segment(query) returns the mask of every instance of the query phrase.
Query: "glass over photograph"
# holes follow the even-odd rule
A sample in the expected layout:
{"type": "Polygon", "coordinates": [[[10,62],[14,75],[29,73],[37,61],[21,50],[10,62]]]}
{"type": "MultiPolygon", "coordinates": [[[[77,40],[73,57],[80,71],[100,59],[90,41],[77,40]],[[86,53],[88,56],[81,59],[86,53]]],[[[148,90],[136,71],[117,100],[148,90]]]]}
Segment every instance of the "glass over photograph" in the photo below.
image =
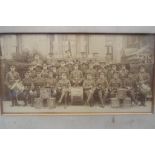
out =
{"type": "Polygon", "coordinates": [[[153,108],[153,100],[154,62],[154,35],[119,34],[0,34],[0,77],[1,83],[0,87],[1,95],[1,108],[2,114],[81,114],[132,113],[151,113],[153,108]]]}

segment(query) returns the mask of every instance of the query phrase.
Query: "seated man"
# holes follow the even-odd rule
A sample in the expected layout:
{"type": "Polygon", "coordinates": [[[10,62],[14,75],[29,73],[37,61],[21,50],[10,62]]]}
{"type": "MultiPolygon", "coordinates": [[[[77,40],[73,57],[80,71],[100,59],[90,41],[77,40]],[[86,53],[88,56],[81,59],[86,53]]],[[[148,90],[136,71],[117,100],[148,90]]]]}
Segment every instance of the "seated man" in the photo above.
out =
{"type": "Polygon", "coordinates": [[[137,104],[136,95],[135,85],[135,81],[134,77],[132,73],[129,73],[127,78],[125,79],[124,83],[124,87],[127,88],[127,96],[131,98],[132,105],[133,104],[137,104]]]}
{"type": "Polygon", "coordinates": [[[108,81],[107,81],[103,72],[101,72],[99,76],[99,78],[96,82],[96,91],[100,101],[102,107],[104,107],[106,97],[108,93],[108,81]]]}
{"type": "Polygon", "coordinates": [[[113,77],[110,81],[110,85],[109,83],[110,89],[110,96],[111,98],[115,98],[117,95],[117,91],[121,86],[121,81],[119,77],[119,74],[118,73],[114,73],[113,77]]]}
{"type": "Polygon", "coordinates": [[[56,95],[56,87],[55,89],[56,83],[56,78],[54,78],[53,73],[54,72],[49,72],[48,78],[46,80],[45,88],[46,87],[51,89],[51,97],[55,97],[56,95]]]}
{"type": "Polygon", "coordinates": [[[95,84],[94,80],[92,76],[92,74],[88,73],[86,78],[83,83],[84,94],[85,94],[87,98],[86,103],[90,105],[91,106],[93,106],[91,102],[92,99],[94,94],[95,88],[95,84]]]}
{"type": "Polygon", "coordinates": [[[37,92],[37,97],[40,97],[40,90],[43,86],[44,87],[46,81],[42,78],[41,73],[38,72],[34,80],[34,85],[37,92]]]}
{"type": "Polygon", "coordinates": [[[139,99],[141,103],[140,106],[145,106],[147,94],[149,94],[151,92],[151,88],[150,83],[151,83],[150,81],[150,77],[149,73],[146,72],[144,66],[140,66],[140,68],[139,72],[137,76],[136,83],[139,94],[139,99]]]}
{"type": "Polygon", "coordinates": [[[62,77],[58,82],[57,87],[58,91],[62,94],[61,95],[59,99],[59,103],[62,103],[63,99],[65,100],[65,108],[66,106],[68,101],[67,100],[70,90],[71,85],[69,79],[68,81],[66,73],[62,73],[62,77]]]}
{"type": "Polygon", "coordinates": [[[83,80],[83,76],[82,71],[81,72],[78,68],[78,64],[75,64],[74,69],[71,73],[70,77],[71,81],[71,84],[74,86],[80,86],[81,85],[83,80]]]}

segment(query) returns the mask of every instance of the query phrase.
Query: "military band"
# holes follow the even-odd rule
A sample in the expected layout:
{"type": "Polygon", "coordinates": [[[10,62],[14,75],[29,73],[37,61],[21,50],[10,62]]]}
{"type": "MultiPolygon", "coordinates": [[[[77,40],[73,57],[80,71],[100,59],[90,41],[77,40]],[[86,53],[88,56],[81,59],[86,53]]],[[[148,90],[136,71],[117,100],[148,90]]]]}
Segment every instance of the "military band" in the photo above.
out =
{"type": "Polygon", "coordinates": [[[83,90],[84,98],[83,102],[87,105],[93,106],[97,102],[94,102],[94,98],[98,98],[98,103],[100,107],[105,107],[107,101],[111,98],[118,98],[122,103],[125,98],[121,97],[120,96],[121,91],[124,91],[126,97],[130,98],[132,105],[138,105],[139,101],[141,106],[145,106],[146,104],[147,95],[151,92],[151,88],[150,84],[151,82],[149,73],[147,73],[144,66],[140,66],[138,73],[134,73],[129,70],[125,65],[121,65],[121,67],[117,67],[115,64],[108,66],[97,63],[92,63],[76,61],[67,61],[63,60],[59,63],[54,60],[52,55],[48,60],[44,62],[40,59],[39,55],[35,55],[34,59],[29,65],[29,66],[23,78],[18,72],[15,66],[10,66],[10,71],[6,75],[6,84],[9,90],[13,107],[19,105],[18,100],[18,96],[23,96],[24,106],[30,105],[34,106],[35,102],[35,98],[40,98],[42,103],[50,98],[55,98],[57,104],[64,105],[66,108],[70,101],[70,92],[72,87],[78,87],[83,90]],[[45,94],[48,93],[49,95],[45,94]]]}

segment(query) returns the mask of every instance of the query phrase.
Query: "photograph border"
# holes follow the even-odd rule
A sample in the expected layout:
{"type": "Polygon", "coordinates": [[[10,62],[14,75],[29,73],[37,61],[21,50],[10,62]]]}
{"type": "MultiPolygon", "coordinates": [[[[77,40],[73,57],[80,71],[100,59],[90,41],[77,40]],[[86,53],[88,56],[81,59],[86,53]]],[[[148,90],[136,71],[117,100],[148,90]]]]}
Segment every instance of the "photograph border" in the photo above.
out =
{"type": "MultiPolygon", "coordinates": [[[[58,27],[41,27],[36,26],[32,27],[26,26],[22,27],[18,26],[12,27],[13,26],[9,27],[5,26],[7,27],[0,27],[0,35],[3,34],[3,35],[8,34],[98,34],[105,35],[103,34],[109,35],[107,34],[120,35],[125,35],[129,34],[134,35],[153,35],[154,37],[154,61],[155,59],[155,33],[149,33],[145,31],[143,32],[140,31],[138,32],[131,31],[133,32],[125,31],[122,28],[123,32],[120,32],[121,28],[120,26],[118,31],[116,27],[117,32],[116,30],[114,33],[114,30],[110,32],[109,33],[109,29],[106,31],[105,32],[105,28],[110,28],[111,29],[113,27],[102,27],[102,31],[101,30],[99,25],[99,27],[92,27],[91,26],[91,30],[88,31],[88,27],[90,28],[89,26],[83,27],[83,26],[81,27],[87,29],[87,31],[84,31],[84,29],[78,31],[77,29],[75,32],[75,27],[72,27],[73,29],[74,30],[70,30],[71,27],[58,26],[58,27]],[[97,30],[99,30],[102,32],[96,31],[96,32],[94,31],[98,29],[96,28],[100,28],[97,30]],[[50,28],[50,33],[48,29],[50,28]],[[35,27],[36,29],[36,30],[34,29],[35,27]],[[7,30],[8,27],[8,32],[7,30]],[[65,27],[65,32],[64,30],[65,27]],[[25,28],[25,32],[24,30],[25,28]]],[[[151,112],[7,112],[7,113],[3,111],[3,102],[1,98],[0,100],[0,114],[3,115],[122,115],[145,114],[153,114],[155,110],[155,105],[154,107],[155,101],[155,62],[153,65],[153,84],[152,95],[153,93],[152,107],[151,112]]],[[[0,88],[3,85],[3,83],[2,85],[3,80],[1,75],[0,82],[0,88]]],[[[0,74],[2,75],[3,71],[2,72],[2,68],[0,68],[1,72],[0,74]]],[[[80,27],[76,27],[77,28],[82,28],[80,27]]],[[[1,59],[0,62],[1,64],[1,59]]]]}

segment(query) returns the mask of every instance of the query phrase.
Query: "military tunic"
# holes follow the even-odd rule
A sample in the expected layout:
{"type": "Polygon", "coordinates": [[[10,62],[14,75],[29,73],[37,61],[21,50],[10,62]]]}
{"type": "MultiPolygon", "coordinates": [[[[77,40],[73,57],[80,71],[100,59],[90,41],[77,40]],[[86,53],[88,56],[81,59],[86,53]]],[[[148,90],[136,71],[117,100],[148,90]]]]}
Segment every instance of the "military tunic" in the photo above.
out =
{"type": "Polygon", "coordinates": [[[59,81],[57,85],[57,87],[58,87],[62,89],[66,89],[70,87],[71,85],[69,80],[67,79],[63,79],[59,80],[59,81]]]}
{"type": "Polygon", "coordinates": [[[67,77],[69,75],[69,71],[67,67],[61,67],[58,69],[58,73],[59,79],[60,79],[63,73],[66,73],[67,77]]]}
{"type": "Polygon", "coordinates": [[[78,70],[73,70],[75,71],[71,72],[70,78],[74,86],[79,86],[81,83],[83,79],[83,76],[82,71],[78,70]]]}
{"type": "Polygon", "coordinates": [[[97,72],[96,71],[95,69],[88,69],[86,72],[86,74],[91,74],[93,79],[97,78],[96,77],[97,72]]]}
{"type": "Polygon", "coordinates": [[[116,97],[117,91],[121,86],[121,81],[118,77],[117,79],[112,79],[110,82],[110,91],[111,97],[116,97]]]}
{"type": "Polygon", "coordinates": [[[49,77],[49,73],[48,69],[43,69],[41,73],[41,77],[44,78],[48,78],[49,77]]]}
{"type": "Polygon", "coordinates": [[[102,78],[98,79],[96,82],[96,85],[97,89],[101,89],[104,90],[108,87],[108,83],[106,79],[100,79],[102,78]]]}
{"type": "Polygon", "coordinates": [[[123,69],[119,71],[119,76],[121,80],[121,83],[122,87],[125,87],[125,82],[128,75],[128,70],[124,69],[123,69]]]}
{"type": "Polygon", "coordinates": [[[14,83],[18,80],[20,80],[20,76],[18,72],[14,71],[15,72],[9,71],[6,75],[6,79],[7,85],[10,89],[14,83]]]}

